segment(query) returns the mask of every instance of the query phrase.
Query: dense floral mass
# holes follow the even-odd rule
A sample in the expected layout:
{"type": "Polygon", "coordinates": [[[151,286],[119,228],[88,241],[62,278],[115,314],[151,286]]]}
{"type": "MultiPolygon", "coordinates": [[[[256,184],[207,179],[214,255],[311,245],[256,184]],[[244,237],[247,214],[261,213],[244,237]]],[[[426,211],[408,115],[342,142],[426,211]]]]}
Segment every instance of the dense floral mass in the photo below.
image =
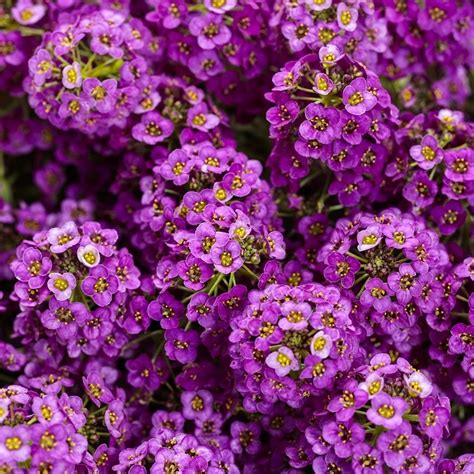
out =
{"type": "Polygon", "coordinates": [[[0,10],[0,474],[207,474],[470,474],[474,468],[474,4],[458,0],[4,0],[0,10]]]}

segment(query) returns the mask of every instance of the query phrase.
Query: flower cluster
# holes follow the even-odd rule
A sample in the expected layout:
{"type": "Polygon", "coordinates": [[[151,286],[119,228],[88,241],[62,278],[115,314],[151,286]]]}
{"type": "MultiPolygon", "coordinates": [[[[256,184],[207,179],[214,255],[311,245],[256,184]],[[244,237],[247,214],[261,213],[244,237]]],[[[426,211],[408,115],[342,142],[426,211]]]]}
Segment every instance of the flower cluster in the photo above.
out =
{"type": "Polygon", "coordinates": [[[392,341],[399,352],[407,353],[415,344],[419,343],[420,331],[418,320],[435,321],[449,313],[453,306],[454,289],[448,271],[451,267],[446,249],[439,241],[437,234],[428,228],[424,220],[409,213],[402,213],[397,209],[388,209],[377,215],[360,213],[352,219],[342,219],[337,222],[327,244],[323,246],[318,256],[323,263],[323,272],[325,279],[344,288],[350,288],[357,294],[358,306],[355,316],[359,327],[363,327],[368,334],[381,334],[386,342],[392,341]]]}
{"type": "MultiPolygon", "coordinates": [[[[48,119],[56,127],[62,129],[74,128],[88,134],[105,134],[107,129],[114,127],[123,128],[131,114],[144,114],[153,110],[161,100],[157,90],[157,78],[146,74],[149,63],[161,54],[161,49],[147,27],[137,19],[129,19],[121,13],[104,9],[77,16],[71,15],[50,34],[44,36],[42,43],[28,61],[29,75],[26,88],[29,95],[29,102],[39,117],[48,119]]],[[[160,135],[168,136],[172,130],[171,123],[167,127],[157,121],[156,128],[163,131],[160,135]]]]}
{"type": "Polygon", "coordinates": [[[461,105],[469,94],[467,71],[472,64],[473,52],[472,44],[469,40],[469,30],[472,26],[474,10],[471,4],[432,0],[422,3],[403,0],[389,0],[373,3],[366,1],[321,0],[316,1],[298,0],[291,2],[280,0],[275,4],[271,25],[279,28],[282,38],[290,51],[307,53],[320,51],[324,47],[336,46],[340,51],[365,64],[376,73],[393,81],[396,98],[405,106],[419,110],[436,105],[445,107],[454,103],[461,105]],[[435,80],[427,78],[428,70],[436,70],[435,80]]]}
{"type": "Polygon", "coordinates": [[[356,332],[350,316],[352,307],[350,298],[345,298],[337,288],[310,283],[299,286],[271,285],[261,291],[256,290],[249,293],[249,302],[242,313],[231,321],[233,330],[229,338],[232,344],[230,351],[233,360],[231,366],[236,372],[237,389],[244,395],[244,405],[247,410],[267,413],[278,399],[294,407],[300,407],[308,397],[323,395],[324,391],[334,385],[336,375],[350,370],[354,359],[359,355],[356,332]]]}
{"type": "Polygon", "coordinates": [[[14,469],[19,472],[27,468],[42,471],[49,465],[54,465],[56,469],[66,472],[74,469],[85,460],[87,451],[87,438],[81,433],[86,421],[83,405],[81,398],[76,396],[69,396],[66,392],[60,395],[56,393],[38,393],[19,385],[9,385],[0,389],[0,468],[6,472],[10,472],[14,469]]]}
{"type": "Polygon", "coordinates": [[[62,225],[34,235],[33,240],[23,242],[16,251],[16,259],[10,264],[17,281],[13,294],[23,312],[18,316],[16,332],[27,339],[37,339],[42,335],[66,347],[70,357],[74,358],[83,354],[92,355],[102,352],[110,356],[117,355],[127,340],[126,333],[137,333],[137,326],[141,329],[144,323],[139,309],[142,296],[132,296],[132,292],[140,286],[139,271],[134,265],[132,257],[126,249],[117,249],[118,234],[115,230],[103,228],[98,222],[88,221],[79,227],[71,220],[62,225]],[[40,333],[35,328],[39,323],[42,329],[40,333]]]}
{"type": "Polygon", "coordinates": [[[388,93],[382,86],[377,76],[340,52],[336,45],[320,48],[318,55],[307,55],[297,61],[287,63],[273,78],[273,91],[266,96],[275,105],[267,111],[267,120],[271,123],[270,136],[276,139],[269,161],[272,171],[272,182],[277,185],[288,185],[293,189],[297,189],[302,179],[309,174],[313,160],[323,164],[335,175],[330,178],[329,193],[336,196],[343,206],[353,207],[364,199],[372,201],[378,197],[382,172],[388,155],[386,142],[391,138],[395,112],[388,93]]]}
{"type": "Polygon", "coordinates": [[[385,174],[394,185],[403,184],[402,194],[416,212],[431,216],[441,235],[451,235],[463,227],[468,215],[469,207],[473,205],[472,194],[474,187],[474,153],[471,147],[470,128],[464,120],[462,113],[442,108],[437,114],[433,113],[412,117],[405,126],[397,131],[398,152],[395,158],[386,167],[385,174]]]}

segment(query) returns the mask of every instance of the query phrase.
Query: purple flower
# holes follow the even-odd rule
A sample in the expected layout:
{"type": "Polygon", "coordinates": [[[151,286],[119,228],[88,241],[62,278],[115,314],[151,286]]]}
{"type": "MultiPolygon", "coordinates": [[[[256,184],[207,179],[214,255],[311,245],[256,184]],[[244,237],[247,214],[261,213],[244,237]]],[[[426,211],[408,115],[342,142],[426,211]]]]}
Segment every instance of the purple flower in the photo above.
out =
{"type": "Polygon", "coordinates": [[[366,443],[362,442],[355,445],[352,454],[352,467],[355,474],[384,474],[384,465],[380,451],[366,443]]]}
{"type": "Polygon", "coordinates": [[[435,198],[438,188],[436,182],[432,181],[425,171],[419,170],[414,173],[411,180],[403,187],[403,196],[417,207],[425,208],[431,205],[435,198]]]}
{"type": "Polygon", "coordinates": [[[45,427],[38,424],[32,426],[34,441],[38,450],[35,454],[36,458],[47,457],[50,459],[62,459],[68,452],[68,446],[66,440],[67,436],[66,427],[62,424],[57,424],[45,427]]]}
{"type": "Polygon", "coordinates": [[[450,413],[448,409],[440,403],[437,402],[435,397],[428,397],[423,402],[422,408],[419,414],[419,420],[421,428],[430,438],[437,439],[441,439],[443,434],[443,430],[447,425],[450,419],[450,413]]]}
{"type": "Polygon", "coordinates": [[[166,378],[163,373],[159,374],[158,370],[154,366],[154,364],[146,354],[140,354],[137,358],[126,361],[126,367],[128,371],[127,380],[133,387],[138,388],[144,387],[144,388],[153,392],[159,388],[166,378]]]}
{"type": "Polygon", "coordinates": [[[73,274],[69,273],[51,273],[48,275],[49,279],[47,283],[48,289],[53,293],[55,297],[58,301],[62,301],[69,300],[76,285],[76,279],[73,274]]]}
{"type": "Polygon", "coordinates": [[[388,430],[392,430],[398,427],[404,422],[402,417],[408,408],[408,404],[402,398],[396,397],[392,397],[385,393],[381,393],[372,399],[371,406],[367,412],[367,418],[373,423],[377,425],[382,426],[388,430]]]}
{"type": "Polygon", "coordinates": [[[52,75],[53,65],[52,57],[48,51],[44,49],[39,49],[33,57],[28,61],[28,65],[30,73],[33,77],[34,84],[38,86],[42,86],[52,75]]]}
{"type": "Polygon", "coordinates": [[[425,170],[430,170],[435,166],[440,163],[443,158],[443,151],[438,145],[436,138],[430,135],[425,135],[422,140],[420,145],[415,145],[410,148],[410,156],[417,162],[419,167],[425,170]]]}
{"type": "Polygon", "coordinates": [[[199,337],[197,332],[193,330],[186,331],[182,329],[176,328],[165,332],[165,350],[168,357],[172,360],[176,360],[182,364],[186,364],[194,361],[197,355],[197,350],[199,341],[199,337]]]}
{"type": "Polygon", "coordinates": [[[81,285],[81,288],[84,294],[91,297],[96,304],[100,306],[108,306],[112,300],[112,296],[118,291],[119,281],[115,275],[109,271],[108,267],[101,264],[91,269],[89,276],[84,279],[81,285]]]}
{"type": "Polygon", "coordinates": [[[445,164],[446,166],[445,175],[449,180],[457,182],[474,181],[474,153],[472,149],[468,148],[467,149],[453,150],[445,152],[445,164]]]}
{"type": "Polygon", "coordinates": [[[417,436],[413,435],[411,425],[404,420],[398,427],[387,432],[381,434],[377,441],[377,448],[382,452],[386,464],[391,468],[397,470],[402,466],[406,459],[413,456],[415,457],[422,452],[423,447],[421,439],[417,436]]]}
{"type": "Polygon", "coordinates": [[[260,438],[261,430],[260,426],[254,422],[246,423],[238,421],[234,421],[231,425],[230,430],[232,438],[231,443],[231,448],[233,452],[239,454],[245,452],[249,454],[255,454],[260,450],[261,446],[260,438]]]}
{"type": "Polygon", "coordinates": [[[11,464],[26,461],[30,455],[30,438],[31,434],[27,427],[22,425],[18,425],[14,427],[6,426],[0,426],[0,459],[4,462],[11,464]]]}
{"type": "Polygon", "coordinates": [[[59,337],[65,340],[72,338],[77,334],[78,328],[83,325],[87,317],[87,309],[83,304],[78,302],[70,303],[66,301],[59,301],[55,298],[51,298],[49,302],[49,309],[43,312],[40,317],[42,324],[48,329],[56,331],[59,337]]]}
{"type": "Polygon", "coordinates": [[[355,280],[355,276],[360,267],[360,263],[353,257],[343,255],[337,252],[332,252],[327,259],[327,265],[324,269],[324,276],[329,282],[334,283],[341,282],[341,285],[345,288],[351,288],[353,285],[355,280]]]}
{"type": "Polygon", "coordinates": [[[352,32],[356,29],[357,25],[358,13],[358,9],[348,7],[345,3],[340,3],[337,7],[337,22],[340,28],[346,31],[352,32]]]}
{"type": "Polygon", "coordinates": [[[294,355],[292,351],[286,347],[281,347],[276,351],[271,353],[267,356],[265,361],[268,366],[274,369],[278,376],[282,377],[287,375],[293,370],[299,370],[299,364],[294,355]]]}
{"type": "Polygon", "coordinates": [[[420,296],[421,292],[421,286],[417,280],[417,273],[411,264],[404,263],[399,266],[398,272],[389,274],[387,282],[389,287],[395,294],[398,301],[402,304],[406,304],[414,297],[420,296]]]}
{"type": "Polygon", "coordinates": [[[364,406],[368,399],[368,394],[363,390],[359,388],[357,383],[355,380],[351,380],[344,386],[344,390],[342,394],[331,401],[328,406],[328,410],[335,413],[338,420],[343,421],[348,421],[354,416],[355,410],[364,406]]]}
{"type": "Polygon", "coordinates": [[[111,27],[106,22],[101,22],[94,25],[91,30],[92,39],[90,45],[93,52],[102,56],[108,55],[114,58],[119,58],[123,56],[123,51],[120,46],[123,41],[123,36],[120,29],[111,27]]]}
{"type": "Polygon", "coordinates": [[[16,4],[11,11],[12,17],[21,25],[32,25],[38,23],[44,16],[47,10],[46,6],[41,4],[34,5],[30,0],[19,0],[16,4]]]}
{"type": "Polygon", "coordinates": [[[228,27],[222,24],[222,19],[221,15],[211,14],[204,15],[200,15],[193,17],[189,24],[189,30],[191,34],[197,37],[197,40],[200,47],[205,50],[209,50],[213,49],[217,46],[221,46],[227,44],[231,37],[231,33],[228,27]]]}
{"type": "Polygon", "coordinates": [[[37,249],[29,247],[25,250],[21,256],[21,260],[14,261],[12,264],[12,269],[17,279],[24,282],[28,282],[28,286],[33,289],[40,288],[44,283],[46,279],[46,275],[50,272],[52,265],[51,259],[45,256],[37,249]]]}
{"type": "Polygon", "coordinates": [[[59,254],[64,252],[75,245],[79,242],[80,238],[77,227],[73,221],[67,221],[63,226],[59,227],[52,228],[48,231],[47,236],[47,241],[51,244],[50,249],[53,253],[59,254]]]}
{"type": "Polygon", "coordinates": [[[377,103],[377,99],[367,88],[367,83],[365,79],[361,77],[355,79],[347,86],[343,89],[343,102],[348,113],[359,116],[364,114],[372,109],[377,103]]]}
{"type": "Polygon", "coordinates": [[[207,390],[199,390],[195,391],[186,391],[181,394],[181,402],[183,406],[183,415],[186,419],[191,420],[205,419],[211,416],[213,412],[213,395],[207,390]]]}
{"type": "Polygon", "coordinates": [[[138,141],[143,142],[149,145],[154,145],[167,139],[173,133],[174,127],[173,123],[156,112],[150,112],[143,115],[140,123],[134,126],[132,130],[132,136],[138,141]]]}
{"type": "Polygon", "coordinates": [[[432,218],[437,223],[440,233],[444,235],[450,235],[454,233],[464,225],[467,215],[466,211],[459,201],[448,201],[447,203],[441,206],[437,206],[432,209],[432,218]]]}
{"type": "Polygon", "coordinates": [[[218,272],[225,274],[233,273],[243,266],[243,260],[241,256],[241,248],[239,244],[232,240],[226,240],[228,242],[216,244],[211,248],[210,255],[211,260],[218,272]]]}
{"type": "Polygon", "coordinates": [[[205,102],[201,102],[188,110],[187,117],[187,125],[194,128],[205,132],[214,128],[218,125],[220,120],[218,116],[214,114],[208,112],[208,107],[205,102]]]}
{"type": "Polygon", "coordinates": [[[110,112],[115,105],[117,97],[117,81],[114,79],[108,79],[101,81],[96,78],[88,78],[83,81],[81,97],[91,108],[95,108],[99,112],[103,114],[110,112]]]}
{"type": "Polygon", "coordinates": [[[344,111],[340,115],[341,119],[340,124],[342,132],[341,133],[342,138],[347,142],[353,145],[357,145],[361,143],[363,137],[368,131],[370,127],[370,119],[365,115],[352,115],[344,111]]]}
{"type": "Polygon", "coordinates": [[[377,311],[382,313],[390,308],[391,304],[391,296],[393,293],[390,289],[387,284],[383,282],[380,278],[371,278],[365,285],[365,287],[360,299],[361,304],[365,306],[371,306],[377,311]]]}
{"type": "Polygon", "coordinates": [[[334,108],[327,108],[322,105],[312,103],[305,108],[305,116],[306,120],[302,122],[299,128],[299,132],[302,138],[306,140],[317,140],[323,144],[328,144],[330,143],[340,136],[340,126],[339,128],[340,116],[338,110],[334,108]]]}
{"type": "Polygon", "coordinates": [[[189,254],[185,261],[179,262],[177,267],[179,276],[183,279],[183,282],[186,287],[197,291],[204,288],[205,284],[213,275],[213,271],[212,266],[189,254]]]}
{"type": "Polygon", "coordinates": [[[358,443],[364,440],[365,432],[363,428],[356,422],[351,420],[344,422],[339,422],[331,421],[323,425],[322,436],[326,442],[333,446],[335,452],[338,457],[345,458],[351,456],[354,446],[358,443]]]}
{"type": "Polygon", "coordinates": [[[72,89],[76,88],[81,87],[82,83],[81,67],[79,63],[73,61],[73,64],[65,67],[62,72],[62,82],[63,86],[67,89],[72,89]]]}
{"type": "Polygon", "coordinates": [[[296,21],[286,22],[282,25],[281,30],[284,37],[288,39],[288,43],[291,50],[295,52],[303,50],[308,45],[310,45],[317,41],[317,34],[313,20],[309,15],[304,15],[297,19],[296,21]]]}
{"type": "Polygon", "coordinates": [[[171,152],[168,157],[156,170],[164,179],[172,181],[175,185],[180,186],[188,182],[190,173],[192,171],[194,164],[194,160],[189,157],[182,149],[176,149],[171,152]]]}
{"type": "Polygon", "coordinates": [[[327,387],[334,383],[334,377],[337,371],[337,367],[334,361],[329,359],[323,359],[316,355],[308,355],[304,361],[304,368],[300,375],[301,379],[311,378],[314,386],[318,389],[322,389],[327,387]]]}

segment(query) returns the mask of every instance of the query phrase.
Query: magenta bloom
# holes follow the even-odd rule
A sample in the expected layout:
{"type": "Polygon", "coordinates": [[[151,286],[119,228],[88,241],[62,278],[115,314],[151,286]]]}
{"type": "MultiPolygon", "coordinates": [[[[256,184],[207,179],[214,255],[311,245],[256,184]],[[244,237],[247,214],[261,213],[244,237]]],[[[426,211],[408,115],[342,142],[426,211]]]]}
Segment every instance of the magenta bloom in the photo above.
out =
{"type": "Polygon", "coordinates": [[[420,145],[415,145],[410,148],[410,156],[417,162],[419,167],[425,170],[430,170],[435,166],[440,163],[443,158],[443,153],[442,149],[438,146],[437,139],[431,135],[427,135],[423,137],[420,145]]]}
{"type": "Polygon", "coordinates": [[[62,253],[75,245],[79,242],[80,238],[77,227],[73,221],[68,221],[61,227],[56,227],[49,230],[47,234],[47,240],[51,245],[50,250],[55,253],[62,253]]]}
{"type": "Polygon", "coordinates": [[[52,267],[52,263],[50,259],[42,254],[39,250],[30,247],[26,249],[21,256],[21,260],[12,263],[12,269],[17,279],[24,282],[28,282],[28,286],[33,289],[39,288],[44,284],[47,275],[50,271],[52,267]]]}
{"type": "Polygon", "coordinates": [[[362,115],[374,108],[377,103],[377,99],[367,88],[367,84],[366,79],[360,77],[355,79],[347,86],[343,89],[343,101],[346,111],[353,115],[362,115]]]}
{"type": "Polygon", "coordinates": [[[354,258],[350,256],[346,256],[337,252],[332,252],[327,259],[327,265],[324,270],[324,275],[327,280],[332,283],[341,282],[341,285],[345,288],[351,288],[353,285],[355,280],[355,276],[360,267],[360,263],[354,258]]]}
{"type": "Polygon", "coordinates": [[[242,266],[243,262],[241,255],[241,248],[239,244],[232,240],[228,240],[227,242],[221,245],[214,245],[211,250],[210,253],[211,260],[215,267],[220,273],[227,274],[235,272],[242,266]]]}
{"type": "Polygon", "coordinates": [[[102,306],[107,306],[112,300],[112,296],[118,291],[119,285],[119,280],[114,274],[109,271],[108,267],[101,264],[92,269],[88,277],[85,278],[81,285],[81,288],[85,295],[90,296],[97,305],[102,306]]]}
{"type": "Polygon", "coordinates": [[[157,112],[150,112],[143,115],[140,123],[134,126],[132,130],[132,136],[138,141],[143,142],[149,145],[154,145],[165,140],[173,133],[174,127],[173,123],[169,120],[163,117],[157,112]]]}
{"type": "Polygon", "coordinates": [[[381,393],[372,399],[371,403],[371,407],[367,412],[367,418],[374,424],[382,426],[389,430],[399,427],[403,422],[402,416],[408,409],[408,405],[406,401],[398,397],[392,397],[385,393],[381,393]]]}
{"type": "Polygon", "coordinates": [[[19,425],[14,427],[4,426],[0,426],[0,459],[4,462],[13,464],[14,463],[26,461],[30,455],[30,441],[31,431],[25,426],[19,425]]]}
{"type": "Polygon", "coordinates": [[[288,374],[293,370],[299,370],[299,364],[290,348],[285,347],[281,347],[276,351],[271,353],[267,356],[265,361],[268,366],[274,369],[278,376],[282,377],[288,374]]]}
{"type": "Polygon", "coordinates": [[[393,469],[397,470],[400,468],[407,458],[414,456],[415,457],[422,452],[423,446],[421,439],[417,436],[413,435],[411,426],[408,422],[404,421],[395,429],[381,434],[377,441],[377,447],[383,454],[386,464],[393,469]]]}
{"type": "Polygon", "coordinates": [[[157,370],[148,356],[144,354],[142,354],[135,359],[127,360],[126,365],[128,372],[127,381],[134,387],[139,388],[143,387],[151,391],[155,391],[167,377],[160,376],[157,370]]]}
{"type": "Polygon", "coordinates": [[[15,3],[17,4],[11,9],[12,16],[19,24],[27,26],[28,25],[32,25],[38,23],[44,16],[46,14],[47,8],[45,5],[39,4],[34,4],[29,0],[21,0],[15,3]]]}
{"type": "Polygon", "coordinates": [[[47,283],[48,289],[53,293],[55,297],[58,301],[62,301],[69,300],[76,285],[76,279],[74,275],[70,273],[49,273],[49,279],[47,283]]]}
{"type": "Polygon", "coordinates": [[[214,49],[215,47],[225,45],[231,39],[231,33],[228,27],[223,24],[222,20],[222,16],[214,14],[208,14],[206,15],[199,15],[194,17],[189,24],[189,29],[192,35],[196,36],[199,46],[204,50],[214,49]]]}
{"type": "Polygon", "coordinates": [[[208,106],[203,102],[202,102],[189,109],[187,116],[187,125],[189,126],[205,132],[214,128],[219,124],[220,120],[218,116],[214,114],[208,112],[208,106]]]}
{"type": "Polygon", "coordinates": [[[323,144],[328,144],[330,143],[340,136],[340,129],[339,124],[340,118],[338,110],[334,108],[327,108],[322,105],[312,103],[305,108],[305,116],[306,120],[300,125],[299,130],[300,136],[306,140],[317,140],[323,144]]]}

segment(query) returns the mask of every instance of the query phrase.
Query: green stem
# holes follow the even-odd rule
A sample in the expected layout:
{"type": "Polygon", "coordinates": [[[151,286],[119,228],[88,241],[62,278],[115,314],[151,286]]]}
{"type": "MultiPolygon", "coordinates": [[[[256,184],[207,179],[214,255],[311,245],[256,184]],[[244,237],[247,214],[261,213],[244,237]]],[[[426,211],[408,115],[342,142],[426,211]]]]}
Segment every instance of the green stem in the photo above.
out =
{"type": "Polygon", "coordinates": [[[257,280],[260,278],[250,269],[244,264],[243,264],[242,268],[253,278],[257,280]]]}
{"type": "Polygon", "coordinates": [[[347,252],[346,254],[358,260],[363,263],[367,263],[368,261],[368,260],[351,252],[347,252]]]}
{"type": "Polygon", "coordinates": [[[129,342],[124,346],[123,345],[122,351],[140,342],[163,332],[159,329],[145,334],[129,342]]]}

